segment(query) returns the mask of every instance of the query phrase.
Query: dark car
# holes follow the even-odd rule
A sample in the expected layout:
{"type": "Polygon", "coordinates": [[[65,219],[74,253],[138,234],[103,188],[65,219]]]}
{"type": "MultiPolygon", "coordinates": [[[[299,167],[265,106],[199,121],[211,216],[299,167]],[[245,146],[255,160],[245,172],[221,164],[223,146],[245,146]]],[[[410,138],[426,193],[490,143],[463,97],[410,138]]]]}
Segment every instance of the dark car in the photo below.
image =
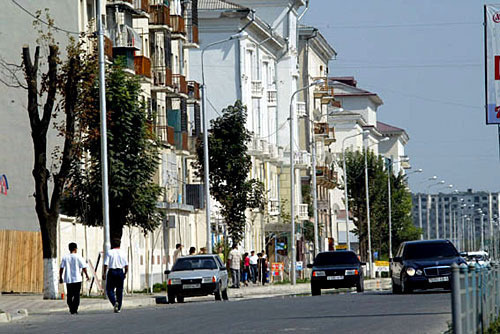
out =
{"type": "Polygon", "coordinates": [[[390,262],[390,267],[393,293],[410,293],[416,289],[431,289],[438,288],[451,289],[451,264],[456,263],[459,265],[467,262],[460,255],[450,240],[420,240],[416,241],[403,242],[400,246],[395,256],[390,262]]]}
{"type": "Polygon", "coordinates": [[[311,285],[311,289],[312,295],[321,295],[321,289],[342,288],[347,288],[356,287],[358,292],[364,292],[364,282],[362,266],[364,263],[360,262],[356,254],[352,251],[330,251],[319,253],[316,257],[313,264],[307,267],[312,268],[311,285]]]}
{"type": "Polygon", "coordinates": [[[196,256],[188,256],[177,259],[171,271],[164,271],[167,275],[167,294],[169,303],[174,303],[176,298],[178,302],[184,302],[184,297],[205,296],[211,294],[215,296],[215,300],[228,299],[228,274],[226,268],[218,255],[198,255],[196,256]]]}

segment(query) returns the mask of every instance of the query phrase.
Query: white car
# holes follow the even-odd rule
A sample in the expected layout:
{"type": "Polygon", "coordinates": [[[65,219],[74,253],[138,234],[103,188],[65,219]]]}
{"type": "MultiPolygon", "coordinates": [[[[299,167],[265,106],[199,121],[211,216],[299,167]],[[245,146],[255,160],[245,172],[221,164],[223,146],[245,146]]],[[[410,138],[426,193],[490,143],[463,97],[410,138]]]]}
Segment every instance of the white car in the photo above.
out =
{"type": "Polygon", "coordinates": [[[472,251],[468,252],[465,252],[464,255],[465,260],[466,258],[467,264],[477,263],[479,266],[484,267],[488,266],[490,264],[490,260],[489,255],[486,251],[472,251]]]}

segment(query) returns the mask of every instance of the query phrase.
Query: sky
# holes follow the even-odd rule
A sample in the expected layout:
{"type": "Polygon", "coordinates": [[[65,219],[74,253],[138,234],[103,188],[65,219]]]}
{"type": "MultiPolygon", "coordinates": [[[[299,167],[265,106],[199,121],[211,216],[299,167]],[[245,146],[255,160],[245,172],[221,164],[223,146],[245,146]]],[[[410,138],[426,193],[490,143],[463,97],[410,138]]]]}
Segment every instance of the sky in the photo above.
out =
{"type": "MultiPolygon", "coordinates": [[[[377,112],[377,120],[405,129],[410,137],[406,150],[413,171],[422,167],[423,172],[408,175],[411,191],[427,191],[428,179],[434,175],[460,191],[472,190],[500,191],[500,166],[498,129],[496,125],[486,125],[484,108],[485,100],[484,88],[483,1],[479,0],[348,0],[311,0],[309,9],[301,23],[317,27],[339,55],[329,65],[330,76],[355,76],[359,87],[377,93],[384,102],[377,112]]],[[[435,185],[431,191],[448,191],[435,185]]]]}

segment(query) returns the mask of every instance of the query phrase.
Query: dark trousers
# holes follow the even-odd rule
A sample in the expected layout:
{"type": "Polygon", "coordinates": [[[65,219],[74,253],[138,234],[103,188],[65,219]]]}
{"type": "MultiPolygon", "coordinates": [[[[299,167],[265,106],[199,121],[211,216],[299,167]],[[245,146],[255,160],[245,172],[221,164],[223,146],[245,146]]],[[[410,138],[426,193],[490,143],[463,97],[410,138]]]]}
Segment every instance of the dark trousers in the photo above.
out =
{"type": "Polygon", "coordinates": [[[240,284],[240,270],[231,268],[232,286],[238,288],[239,288],[240,284]]]}
{"type": "Polygon", "coordinates": [[[76,282],[78,283],[66,283],[67,293],[67,303],[69,307],[71,315],[77,313],[80,301],[81,282],[76,282]]]}
{"type": "Polygon", "coordinates": [[[120,310],[122,305],[123,289],[125,275],[122,269],[109,269],[107,275],[106,285],[106,289],[107,295],[109,300],[113,306],[117,303],[120,310]],[[116,298],[115,295],[115,289],[116,291],[116,298]]]}
{"type": "Polygon", "coordinates": [[[257,271],[257,264],[250,264],[251,276],[252,282],[255,283],[256,283],[257,279],[258,272],[257,271]]]}

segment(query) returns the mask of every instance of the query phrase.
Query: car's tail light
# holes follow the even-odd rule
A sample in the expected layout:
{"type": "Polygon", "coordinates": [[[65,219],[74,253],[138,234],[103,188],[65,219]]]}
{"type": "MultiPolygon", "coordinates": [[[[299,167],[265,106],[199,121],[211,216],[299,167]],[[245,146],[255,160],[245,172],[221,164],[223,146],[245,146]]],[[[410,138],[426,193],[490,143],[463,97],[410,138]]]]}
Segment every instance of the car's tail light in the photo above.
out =
{"type": "Polygon", "coordinates": [[[212,278],[212,282],[215,283],[216,281],[216,276],[213,276],[212,278]]]}

